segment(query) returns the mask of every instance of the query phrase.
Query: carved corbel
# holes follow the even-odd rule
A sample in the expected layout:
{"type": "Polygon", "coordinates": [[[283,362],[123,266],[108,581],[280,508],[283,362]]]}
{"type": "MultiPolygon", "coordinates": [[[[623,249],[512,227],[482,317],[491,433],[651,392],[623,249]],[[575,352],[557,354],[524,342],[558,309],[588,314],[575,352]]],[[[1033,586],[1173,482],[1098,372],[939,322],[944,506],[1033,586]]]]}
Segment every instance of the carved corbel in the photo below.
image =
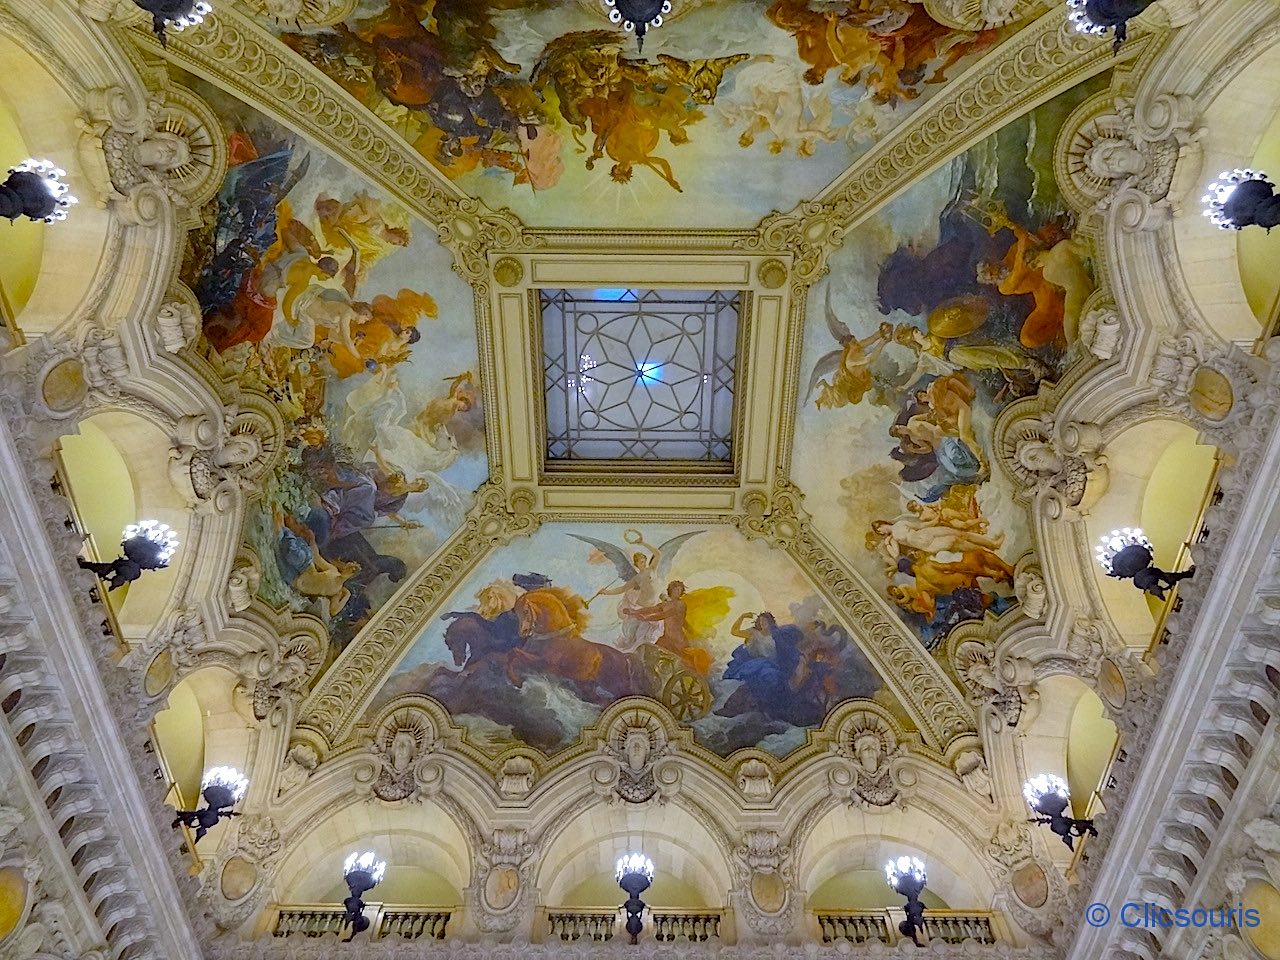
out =
{"type": "Polygon", "coordinates": [[[917,777],[894,730],[884,718],[867,710],[854,714],[845,721],[832,748],[832,753],[842,761],[832,767],[828,774],[828,789],[832,795],[850,804],[868,808],[902,805],[916,787],[917,777]]]}
{"type": "Polygon", "coordinates": [[[261,583],[261,565],[256,556],[246,553],[237,558],[227,580],[227,597],[229,609],[235,612],[243,612],[251,606],[261,583]]]}
{"type": "Polygon", "coordinates": [[[993,646],[982,641],[968,640],[958,643],[953,655],[956,671],[975,704],[982,708],[989,728],[994,732],[1004,727],[1014,727],[1024,720],[1032,720],[1038,711],[1039,697],[1035,682],[1034,668],[1029,661],[1021,657],[1005,656],[997,658],[993,646]]]}
{"type": "Polygon", "coordinates": [[[593,790],[610,802],[643,803],[655,799],[663,804],[680,791],[681,773],[674,759],[674,749],[660,720],[650,713],[640,710],[630,710],[615,720],[609,729],[607,737],[598,747],[599,760],[590,767],[593,790]]]}
{"type": "Polygon", "coordinates": [[[736,781],[739,792],[749,802],[765,802],[772,796],[775,786],[775,780],[769,765],[759,758],[749,758],[738,766],[736,781]]]}
{"type": "Polygon", "coordinates": [[[324,652],[320,639],[306,634],[299,634],[295,637],[271,642],[265,651],[245,656],[241,662],[241,675],[248,682],[254,717],[259,720],[266,719],[282,700],[300,704],[324,662],[324,652]]]}
{"type": "Polygon", "coordinates": [[[282,799],[307,782],[319,765],[320,760],[318,752],[310,744],[299,742],[291,745],[288,751],[277,782],[278,796],[282,799]]]}
{"type": "Polygon", "coordinates": [[[183,491],[193,507],[223,513],[230,509],[240,495],[256,490],[256,480],[267,471],[271,459],[268,443],[270,424],[252,413],[240,413],[233,409],[221,420],[206,414],[184,416],[178,420],[173,432],[169,466],[170,479],[176,489],[183,491]]]}
{"type": "Polygon", "coordinates": [[[140,96],[119,86],[89,92],[87,109],[78,122],[82,132],[81,153],[85,169],[97,172],[96,191],[134,223],[152,223],[163,205],[172,205],[186,226],[195,226],[196,211],[215,195],[222,182],[227,164],[225,138],[214,113],[203,101],[184,88],[171,84],[162,92],[140,96]]]}
{"type": "Polygon", "coordinates": [[[1059,178],[1065,194],[1082,213],[1090,208],[1114,212],[1122,229],[1130,231],[1154,229],[1168,219],[1171,205],[1167,201],[1182,150],[1198,138],[1191,98],[1160,95],[1140,104],[1108,92],[1081,105],[1064,126],[1059,141],[1062,168],[1059,178]]]}
{"type": "Polygon", "coordinates": [[[1019,487],[1021,498],[1037,503],[1048,520],[1076,519],[1086,514],[1097,503],[1109,484],[1106,456],[1102,453],[1101,431],[1096,424],[1072,423],[1058,424],[1050,414],[1018,418],[1008,424],[1002,432],[999,445],[1000,463],[1019,487]]]}
{"type": "Polygon", "coordinates": [[[1116,306],[1109,304],[1103,304],[1088,311],[1081,319],[1079,327],[1079,341],[1083,348],[1100,360],[1109,360],[1119,352],[1123,337],[1123,332],[1120,316],[1116,306]]]}
{"type": "Polygon", "coordinates": [[[201,330],[201,317],[197,306],[184,300],[174,299],[165,302],[157,312],[155,325],[161,346],[170,353],[178,353],[194,342],[201,330]]]}
{"type": "Polygon", "coordinates": [[[417,802],[439,793],[444,777],[444,768],[437,756],[438,735],[435,723],[425,711],[411,707],[405,707],[395,711],[380,722],[368,751],[368,758],[355,769],[356,793],[389,802],[408,801],[417,802]]]}

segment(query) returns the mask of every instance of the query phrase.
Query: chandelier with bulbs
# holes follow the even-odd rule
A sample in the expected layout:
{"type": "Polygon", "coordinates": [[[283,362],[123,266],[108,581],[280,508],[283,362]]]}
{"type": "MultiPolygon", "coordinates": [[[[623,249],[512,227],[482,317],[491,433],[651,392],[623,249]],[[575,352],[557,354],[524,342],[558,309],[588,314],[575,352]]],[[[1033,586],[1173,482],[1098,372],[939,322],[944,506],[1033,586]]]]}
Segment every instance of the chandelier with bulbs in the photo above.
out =
{"type": "Polygon", "coordinates": [[[343,874],[350,895],[344,902],[344,910],[343,925],[350,925],[352,929],[351,935],[343,942],[349,942],[369,928],[371,921],[363,915],[366,906],[362,896],[381,882],[385,875],[386,863],[378,858],[374,852],[350,853],[344,862],[343,874]]]}
{"type": "Polygon", "coordinates": [[[200,24],[212,11],[212,5],[206,0],[132,0],[136,5],[152,17],[153,31],[163,45],[167,43],[166,30],[178,31],[200,24]]]}
{"type": "Polygon", "coordinates": [[[1067,0],[1068,18],[1079,32],[1103,36],[1110,30],[1114,30],[1114,49],[1117,53],[1127,37],[1127,22],[1143,12],[1155,0],[1067,0]]]}
{"type": "Polygon", "coordinates": [[[1136,587],[1161,600],[1166,599],[1165,591],[1180,581],[1192,577],[1196,569],[1194,565],[1186,571],[1178,572],[1165,571],[1154,565],[1154,546],[1141,529],[1125,527],[1115,530],[1101,537],[1096,548],[1096,557],[1101,567],[1110,577],[1118,579],[1131,579],[1136,587]]]}
{"type": "Polygon", "coordinates": [[[63,182],[66,172],[47,160],[28,159],[8,170],[9,176],[0,186],[0,216],[11,221],[24,216],[33,221],[49,223],[66,219],[69,207],[77,202],[63,182]]]}
{"type": "Polygon", "coordinates": [[[631,944],[637,944],[639,935],[643,928],[642,918],[646,905],[641,898],[641,894],[651,885],[655,872],[654,863],[642,853],[629,853],[619,858],[616,864],[615,878],[621,888],[629,895],[623,906],[627,917],[625,925],[631,944]]]}
{"type": "Polygon", "coordinates": [[[1038,815],[1031,822],[1049,825],[1051,831],[1060,837],[1069,849],[1074,849],[1073,837],[1098,836],[1093,820],[1072,818],[1066,814],[1070,801],[1068,786],[1065,781],[1053,774],[1043,773],[1027,780],[1023,787],[1024,797],[1031,810],[1038,815]]]}
{"type": "Polygon", "coordinates": [[[615,24],[620,24],[626,32],[635,32],[638,43],[638,49],[642,54],[645,35],[649,28],[659,28],[663,23],[663,16],[670,13],[672,9],[671,0],[603,0],[610,20],[615,24]]]}
{"type": "Polygon", "coordinates": [[[240,815],[230,809],[245,796],[249,782],[237,769],[228,766],[212,767],[205,772],[201,785],[201,794],[207,806],[198,810],[176,811],[177,816],[173,822],[174,829],[183,824],[196,830],[195,839],[197,844],[220,820],[240,815]]]}
{"type": "Polygon", "coordinates": [[[1246,168],[1225,171],[1207,186],[1207,193],[1203,198],[1204,214],[1216,226],[1224,230],[1241,230],[1247,226],[1262,226],[1269,232],[1272,227],[1280,226],[1280,196],[1275,193],[1275,184],[1261,171],[1246,168]]]}
{"type": "Polygon", "coordinates": [[[902,935],[911,939],[917,946],[921,946],[919,934],[923,929],[923,917],[925,908],[919,898],[926,885],[927,875],[924,863],[919,858],[904,855],[889,860],[885,865],[886,879],[890,888],[906,898],[905,910],[906,918],[899,923],[899,931],[902,935]]]}

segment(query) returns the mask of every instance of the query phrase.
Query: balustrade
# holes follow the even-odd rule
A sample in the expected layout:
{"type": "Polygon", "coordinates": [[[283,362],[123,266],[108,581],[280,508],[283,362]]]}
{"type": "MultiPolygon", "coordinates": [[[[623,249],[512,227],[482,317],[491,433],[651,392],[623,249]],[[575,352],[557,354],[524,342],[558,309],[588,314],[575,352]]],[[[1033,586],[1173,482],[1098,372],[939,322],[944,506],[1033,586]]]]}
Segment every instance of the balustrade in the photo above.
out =
{"type": "MultiPolygon", "coordinates": [[[[722,915],[718,910],[679,910],[658,908],[645,911],[642,938],[651,937],[659,942],[702,942],[719,938],[722,915]]],[[[618,910],[600,908],[547,911],[548,939],[570,942],[581,940],[585,941],[604,942],[623,936],[623,921],[618,910]]]]}
{"type": "MultiPolygon", "coordinates": [[[[453,913],[452,909],[371,903],[366,904],[365,916],[370,919],[369,935],[371,939],[444,940],[453,913]]],[[[270,928],[274,937],[302,936],[317,937],[350,932],[343,926],[344,909],[331,905],[279,905],[270,928]]]]}
{"type": "MultiPolygon", "coordinates": [[[[825,910],[813,914],[821,940],[825,944],[843,941],[857,944],[875,942],[894,944],[905,938],[899,933],[898,924],[905,916],[902,910],[847,911],[825,910]]],[[[960,943],[971,940],[985,945],[997,942],[993,925],[993,915],[988,911],[925,910],[923,929],[918,935],[922,943],[937,940],[948,943],[960,943]]]]}

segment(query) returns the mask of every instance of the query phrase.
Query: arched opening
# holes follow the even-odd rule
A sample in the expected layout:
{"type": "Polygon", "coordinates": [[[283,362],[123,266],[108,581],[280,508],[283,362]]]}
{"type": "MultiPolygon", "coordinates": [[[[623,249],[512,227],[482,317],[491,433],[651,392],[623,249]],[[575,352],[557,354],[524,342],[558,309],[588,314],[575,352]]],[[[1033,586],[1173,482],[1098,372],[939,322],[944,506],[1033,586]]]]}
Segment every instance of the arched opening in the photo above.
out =
{"type": "MultiPolygon", "coordinates": [[[[1117,528],[1140,526],[1155,546],[1155,565],[1174,572],[1191,564],[1191,545],[1207,504],[1217,466],[1217,449],[1198,443],[1196,430],[1178,420],[1153,420],[1136,425],[1117,435],[1108,445],[1110,481],[1106,494],[1085,519],[1091,549],[1101,536],[1117,528]]],[[[1090,562],[1102,600],[1120,637],[1131,646],[1145,649],[1150,645],[1169,604],[1144,594],[1129,581],[1110,578],[1091,558],[1090,562]]]]}
{"type": "Polygon", "coordinates": [[[887,887],[883,866],[891,857],[914,856],[925,862],[928,878],[926,889],[929,898],[921,896],[926,907],[983,910],[992,908],[996,888],[980,864],[981,851],[965,842],[954,827],[939,820],[918,806],[874,812],[838,805],[821,818],[805,840],[801,850],[797,880],[810,910],[825,909],[853,910],[903,906],[903,899],[887,887]],[[844,896],[851,898],[847,903],[838,899],[844,896]],[[875,886],[884,887],[883,895],[875,886]]]}
{"type": "MultiPolygon", "coordinates": [[[[1101,796],[1115,756],[1118,739],[1117,727],[1106,715],[1105,705],[1095,692],[1078,677],[1056,674],[1039,682],[1040,709],[1019,739],[1025,771],[1029,777],[1048,772],[1067,781],[1071,799],[1071,815],[1081,818],[1097,816],[1102,810],[1101,796]]],[[[1057,841],[1048,844],[1051,854],[1063,865],[1070,861],[1073,852],[1057,841]]]]}
{"type": "MultiPolygon", "coordinates": [[[[182,544],[189,542],[190,508],[168,480],[170,440],[161,429],[133,413],[109,411],[89,416],[78,425],[78,433],[60,439],[60,455],[66,490],[82,529],[90,536],[85,553],[92,560],[109,561],[120,555],[119,546],[124,525],[143,519],[153,519],[171,526],[182,544]]],[[[185,557],[181,546],[169,567],[145,572],[139,580],[107,592],[107,599],[124,640],[143,640],[163,613],[185,557]]]]}
{"type": "MultiPolygon", "coordinates": [[[[1280,129],[1272,140],[1280,105],[1280,47],[1272,46],[1242,69],[1203,112],[1201,183],[1184,185],[1189,195],[1173,221],[1179,259],[1188,287],[1207,322],[1226,341],[1254,341],[1264,329],[1251,301],[1262,303],[1268,298],[1259,290],[1270,289],[1273,303],[1277,287],[1274,265],[1280,249],[1280,235],[1269,239],[1260,228],[1252,227],[1234,236],[1217,228],[1201,215],[1203,187],[1222,171],[1253,166],[1280,155],[1280,129]]],[[[1273,176],[1280,175],[1280,165],[1261,167],[1273,176]]]]}
{"type": "MultiPolygon", "coordinates": [[[[208,667],[188,675],[169,692],[167,708],[155,714],[152,730],[158,761],[169,785],[167,800],[176,809],[192,810],[201,805],[201,782],[206,769],[217,766],[229,766],[252,778],[251,762],[253,730],[251,712],[237,692],[238,677],[221,667],[208,667]]],[[[214,826],[200,842],[196,852],[206,858],[216,851],[229,827],[225,821],[214,826]]]]}
{"type": "Polygon", "coordinates": [[[430,801],[410,806],[384,807],[353,800],[312,825],[293,845],[280,867],[273,890],[273,900],[282,905],[310,904],[339,905],[349,895],[343,877],[343,864],[350,853],[372,851],[387,864],[385,878],[365,897],[366,901],[430,907],[455,908],[463,904],[463,891],[470,882],[470,862],[466,838],[452,817],[442,807],[430,801]]]}
{"type": "MultiPolygon", "coordinates": [[[[1251,228],[1237,233],[1237,252],[1241,281],[1246,301],[1264,331],[1274,333],[1280,325],[1280,275],[1274,267],[1280,260],[1280,232],[1251,228]]],[[[1280,112],[1277,112],[1265,133],[1249,166],[1263,171],[1273,178],[1280,176],[1280,112]]]]}
{"type": "Polygon", "coordinates": [[[78,124],[84,109],[65,92],[64,86],[39,59],[8,37],[0,36],[0,145],[0,172],[31,156],[49,160],[66,170],[71,193],[83,201],[73,208],[67,220],[54,225],[6,226],[5,257],[18,256],[0,275],[17,326],[28,335],[48,332],[74,314],[97,277],[110,241],[111,215],[105,206],[93,204],[90,181],[81,168],[79,151],[82,132],[78,124]]]}
{"type": "Polygon", "coordinates": [[[600,804],[592,806],[567,819],[551,841],[539,867],[537,886],[542,904],[551,907],[615,907],[625,899],[614,879],[616,859],[629,852],[643,853],[655,863],[653,886],[644,895],[645,902],[655,907],[720,908],[727,904],[732,873],[722,848],[704,824],[675,803],[660,807],[632,808],[600,804]]]}

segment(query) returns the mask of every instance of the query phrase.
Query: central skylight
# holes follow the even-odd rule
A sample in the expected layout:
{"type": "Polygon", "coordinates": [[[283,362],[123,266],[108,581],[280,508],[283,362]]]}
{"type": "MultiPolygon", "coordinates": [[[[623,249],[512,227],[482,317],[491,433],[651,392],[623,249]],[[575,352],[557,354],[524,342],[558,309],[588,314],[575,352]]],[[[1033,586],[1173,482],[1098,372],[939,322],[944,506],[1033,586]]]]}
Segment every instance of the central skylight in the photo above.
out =
{"type": "Polygon", "coordinates": [[[731,462],[734,376],[740,303],[737,291],[613,289],[541,290],[546,420],[546,455],[548,462],[604,460],[731,462]]]}

